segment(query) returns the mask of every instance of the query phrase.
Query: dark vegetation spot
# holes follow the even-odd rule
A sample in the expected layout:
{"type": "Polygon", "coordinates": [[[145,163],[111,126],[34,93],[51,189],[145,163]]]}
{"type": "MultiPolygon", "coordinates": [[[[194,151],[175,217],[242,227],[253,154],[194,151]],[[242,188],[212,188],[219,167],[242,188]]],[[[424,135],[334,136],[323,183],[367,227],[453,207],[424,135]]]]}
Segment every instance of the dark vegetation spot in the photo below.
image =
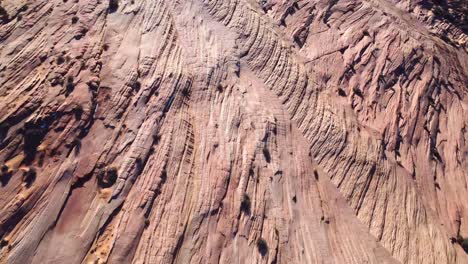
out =
{"type": "Polygon", "coordinates": [[[119,6],[119,1],[117,0],[109,0],[109,4],[108,11],[109,13],[113,13],[116,12],[119,6]]]}
{"type": "Polygon", "coordinates": [[[217,208],[210,211],[210,216],[213,216],[218,214],[219,212],[219,208],[217,208]]]}
{"type": "Polygon", "coordinates": [[[6,173],[9,169],[9,168],[6,164],[2,164],[0,167],[0,172],[2,173],[6,173]]]}
{"type": "Polygon", "coordinates": [[[74,80],[72,76],[69,76],[67,79],[66,87],[66,91],[65,92],[67,96],[74,90],[75,86],[74,80]]]}
{"type": "Polygon", "coordinates": [[[167,171],[168,170],[164,169],[163,170],[160,177],[161,177],[161,182],[162,184],[166,182],[167,180],[167,171]]]}
{"type": "Polygon", "coordinates": [[[73,23],[71,24],[76,24],[79,20],[80,19],[76,16],[73,16],[71,22],[73,23]]]}
{"type": "Polygon", "coordinates": [[[338,94],[339,96],[346,97],[346,93],[343,89],[339,88],[338,89],[338,94]]]}
{"type": "Polygon", "coordinates": [[[434,184],[435,188],[440,190],[441,188],[439,183],[435,182],[434,184]]]}
{"type": "Polygon", "coordinates": [[[461,243],[461,245],[465,252],[466,253],[468,254],[468,240],[466,237],[461,243]]]}
{"type": "Polygon", "coordinates": [[[74,151],[76,156],[80,153],[82,144],[81,145],[81,140],[79,138],[75,138],[72,142],[72,146],[74,147],[74,151]]]}
{"type": "Polygon", "coordinates": [[[257,241],[256,245],[259,252],[262,256],[263,258],[268,252],[268,246],[266,240],[262,238],[259,238],[257,241]]]}
{"type": "Polygon", "coordinates": [[[319,175],[317,171],[315,169],[314,172],[314,176],[317,181],[319,180],[319,175]]]}
{"type": "Polygon", "coordinates": [[[150,225],[150,220],[149,219],[145,219],[144,223],[146,228],[147,227],[150,225]]]}
{"type": "Polygon", "coordinates": [[[101,170],[99,174],[98,175],[98,185],[103,188],[108,188],[112,186],[116,181],[117,180],[118,172],[117,168],[115,166],[111,166],[101,170]]]}
{"type": "Polygon", "coordinates": [[[457,235],[457,238],[452,237],[451,240],[452,244],[457,243],[462,247],[466,254],[467,253],[468,255],[468,238],[463,238],[463,236],[459,235],[457,235]]]}
{"type": "Polygon", "coordinates": [[[61,55],[59,55],[57,59],[57,64],[60,65],[64,63],[65,62],[65,58],[61,55]]]}
{"type": "Polygon", "coordinates": [[[271,161],[271,156],[269,151],[265,146],[263,149],[263,154],[267,163],[270,163],[271,161]]]}
{"type": "Polygon", "coordinates": [[[221,93],[222,93],[224,89],[222,84],[218,84],[217,87],[217,91],[221,93]]]}
{"type": "Polygon", "coordinates": [[[295,203],[297,203],[297,197],[295,196],[293,196],[292,201],[295,203]]]}
{"type": "Polygon", "coordinates": [[[188,87],[184,87],[181,91],[181,92],[184,97],[188,97],[190,94],[190,89],[189,91],[188,87]]]}
{"type": "Polygon", "coordinates": [[[18,11],[20,12],[24,12],[28,10],[28,6],[26,5],[22,6],[18,11]]]}
{"type": "Polygon", "coordinates": [[[74,115],[76,120],[81,120],[83,112],[83,107],[80,105],[76,105],[73,110],[74,115]]]}
{"type": "Polygon", "coordinates": [[[139,91],[141,87],[141,83],[138,81],[137,81],[130,87],[133,87],[131,88],[137,92],[139,91]]]}
{"type": "Polygon", "coordinates": [[[8,14],[6,10],[0,5],[0,24],[4,24],[8,23],[10,19],[8,14]]]}
{"type": "Polygon", "coordinates": [[[362,91],[358,88],[353,88],[353,90],[354,94],[358,96],[359,97],[363,98],[363,96],[362,91]]]}
{"type": "Polygon", "coordinates": [[[142,158],[138,157],[137,157],[135,161],[136,165],[136,168],[138,172],[141,172],[143,170],[144,166],[144,164],[142,158]]]}
{"type": "Polygon", "coordinates": [[[106,51],[109,49],[109,45],[108,44],[104,44],[103,46],[103,50],[106,51]]]}
{"type": "Polygon", "coordinates": [[[35,180],[37,175],[36,171],[34,167],[30,167],[23,173],[22,180],[25,183],[26,187],[30,187],[35,180]]]}
{"type": "Polygon", "coordinates": [[[47,54],[43,53],[45,54],[41,54],[39,57],[40,61],[42,62],[46,61],[47,57],[47,54]]]}
{"type": "Polygon", "coordinates": [[[153,143],[155,144],[159,144],[159,143],[161,139],[161,135],[158,133],[154,133],[152,137],[153,137],[153,143]]]}
{"type": "Polygon", "coordinates": [[[240,207],[241,212],[245,213],[246,215],[250,215],[251,211],[251,201],[249,196],[247,195],[249,194],[243,194],[243,195],[240,207]]]}
{"type": "Polygon", "coordinates": [[[37,120],[37,124],[33,123],[26,123],[24,129],[24,134],[23,136],[24,140],[23,149],[25,156],[25,162],[28,163],[34,160],[37,149],[43,138],[47,132],[47,129],[50,124],[51,120],[37,120]]]}
{"type": "Polygon", "coordinates": [[[6,186],[8,183],[12,176],[12,171],[10,171],[9,167],[5,164],[3,164],[0,168],[0,182],[1,186],[6,186]]]}
{"type": "Polygon", "coordinates": [[[3,238],[1,242],[0,240],[0,249],[6,247],[8,245],[8,241],[4,239],[3,238]]]}

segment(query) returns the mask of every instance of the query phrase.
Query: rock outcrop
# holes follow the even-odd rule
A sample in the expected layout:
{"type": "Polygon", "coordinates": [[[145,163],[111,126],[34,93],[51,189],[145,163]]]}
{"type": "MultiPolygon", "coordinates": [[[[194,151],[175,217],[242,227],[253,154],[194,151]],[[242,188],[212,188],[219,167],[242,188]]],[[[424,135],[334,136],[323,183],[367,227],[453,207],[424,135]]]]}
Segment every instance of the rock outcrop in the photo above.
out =
{"type": "Polygon", "coordinates": [[[468,65],[467,4],[462,0],[445,1],[397,0],[259,0],[2,0],[0,10],[0,263],[413,263],[468,263],[468,236],[468,65]]]}

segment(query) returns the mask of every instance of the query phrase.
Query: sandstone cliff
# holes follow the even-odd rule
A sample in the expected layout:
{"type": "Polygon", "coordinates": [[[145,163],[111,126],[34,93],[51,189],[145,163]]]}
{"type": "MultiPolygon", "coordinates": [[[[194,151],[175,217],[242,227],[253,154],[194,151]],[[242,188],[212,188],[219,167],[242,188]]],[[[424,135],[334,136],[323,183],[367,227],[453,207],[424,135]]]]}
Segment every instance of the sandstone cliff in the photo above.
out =
{"type": "Polygon", "coordinates": [[[0,11],[0,263],[378,263],[468,263],[468,106],[468,6],[463,0],[73,0],[1,0],[0,11]]]}

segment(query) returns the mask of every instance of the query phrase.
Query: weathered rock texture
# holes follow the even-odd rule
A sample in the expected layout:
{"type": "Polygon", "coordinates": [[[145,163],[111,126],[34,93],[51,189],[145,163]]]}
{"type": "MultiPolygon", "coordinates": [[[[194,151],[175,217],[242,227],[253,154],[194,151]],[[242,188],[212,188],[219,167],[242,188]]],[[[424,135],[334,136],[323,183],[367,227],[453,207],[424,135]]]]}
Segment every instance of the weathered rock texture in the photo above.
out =
{"type": "Polygon", "coordinates": [[[0,10],[0,263],[416,263],[468,263],[463,246],[468,247],[468,214],[468,88],[467,3],[463,0],[295,0],[2,0],[0,10]]]}

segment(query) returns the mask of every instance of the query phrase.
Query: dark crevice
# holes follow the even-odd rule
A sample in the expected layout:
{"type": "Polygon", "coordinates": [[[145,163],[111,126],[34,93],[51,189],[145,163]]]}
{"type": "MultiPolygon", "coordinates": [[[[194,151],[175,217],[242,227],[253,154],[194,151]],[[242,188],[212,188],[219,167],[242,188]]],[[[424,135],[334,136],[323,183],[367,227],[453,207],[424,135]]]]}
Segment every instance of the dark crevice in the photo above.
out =
{"type": "Polygon", "coordinates": [[[179,252],[182,247],[186,231],[187,225],[184,225],[184,229],[182,234],[179,237],[175,248],[173,253],[172,264],[175,263],[176,258],[179,252]]]}
{"type": "Polygon", "coordinates": [[[269,151],[265,146],[263,149],[263,154],[265,159],[267,163],[270,163],[271,161],[271,155],[269,151]]]}

